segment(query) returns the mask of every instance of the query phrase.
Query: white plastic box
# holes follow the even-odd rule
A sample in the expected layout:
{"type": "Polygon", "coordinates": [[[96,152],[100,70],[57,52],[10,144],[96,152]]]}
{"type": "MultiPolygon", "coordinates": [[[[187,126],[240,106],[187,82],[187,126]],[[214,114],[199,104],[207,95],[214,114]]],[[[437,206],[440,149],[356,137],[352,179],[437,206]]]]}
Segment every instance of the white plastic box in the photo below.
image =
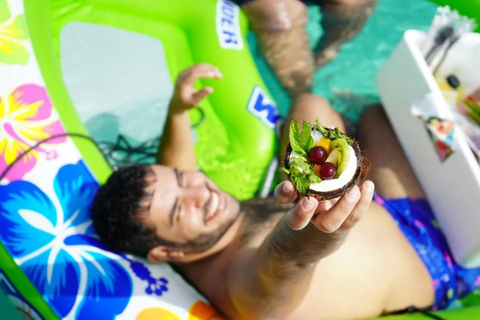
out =
{"type": "MultiPolygon", "coordinates": [[[[411,105],[423,98],[428,97],[432,115],[445,119],[453,119],[453,114],[442,94],[426,62],[420,49],[426,38],[426,33],[410,29],[404,35],[397,47],[376,76],[376,83],[382,102],[396,134],[430,203],[449,244],[455,261],[465,267],[480,267],[480,167],[468,145],[462,131],[455,127],[454,136],[454,153],[443,162],[439,159],[422,120],[412,113],[411,105]]],[[[480,34],[468,34],[468,36],[480,42],[480,34]]],[[[479,65],[472,65],[471,68],[479,68],[479,65]]]]}

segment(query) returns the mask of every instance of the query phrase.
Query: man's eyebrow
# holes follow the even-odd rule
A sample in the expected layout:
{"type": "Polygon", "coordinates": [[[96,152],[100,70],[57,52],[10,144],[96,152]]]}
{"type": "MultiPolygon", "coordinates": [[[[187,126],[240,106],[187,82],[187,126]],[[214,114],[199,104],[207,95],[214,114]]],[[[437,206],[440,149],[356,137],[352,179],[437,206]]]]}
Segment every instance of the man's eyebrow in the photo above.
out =
{"type": "MultiPolygon", "coordinates": [[[[173,221],[175,213],[177,209],[178,201],[178,195],[175,200],[174,204],[170,212],[169,216],[169,220],[170,226],[173,226],[173,221]]],[[[177,182],[178,186],[180,186],[180,178],[178,169],[174,168],[174,172],[177,182]]]]}

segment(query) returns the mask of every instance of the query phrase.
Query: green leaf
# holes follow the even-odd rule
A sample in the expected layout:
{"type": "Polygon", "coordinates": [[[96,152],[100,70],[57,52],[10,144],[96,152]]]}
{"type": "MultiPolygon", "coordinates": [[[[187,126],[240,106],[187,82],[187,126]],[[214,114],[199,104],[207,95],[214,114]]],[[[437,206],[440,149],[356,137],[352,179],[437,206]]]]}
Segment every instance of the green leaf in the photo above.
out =
{"type": "Polygon", "coordinates": [[[300,155],[305,156],[306,156],[306,152],[304,150],[302,146],[302,134],[300,130],[299,124],[297,120],[292,120],[290,124],[290,128],[289,137],[291,146],[293,151],[300,155]]]}
{"type": "Polygon", "coordinates": [[[313,171],[313,173],[309,175],[309,179],[311,183],[320,183],[322,181],[320,177],[318,177],[313,171]]]}
{"type": "Polygon", "coordinates": [[[314,173],[313,166],[309,163],[308,163],[306,158],[301,156],[295,156],[291,158],[290,163],[290,167],[289,171],[290,177],[296,188],[300,193],[305,195],[309,195],[310,185],[312,183],[318,183],[322,180],[314,173]]]}
{"type": "Polygon", "coordinates": [[[303,125],[302,140],[304,149],[307,154],[309,154],[310,150],[314,147],[314,143],[315,144],[312,136],[311,133],[310,125],[305,121],[304,120],[303,125]]]}
{"type": "Polygon", "coordinates": [[[334,130],[328,130],[323,127],[317,117],[315,127],[323,136],[331,140],[335,140],[341,138],[345,139],[349,145],[353,145],[353,139],[352,139],[346,135],[341,132],[337,126],[334,130]]]}
{"type": "MultiPolygon", "coordinates": [[[[293,119],[290,124],[290,132],[289,136],[292,149],[298,156],[292,156],[290,159],[289,169],[283,169],[283,171],[290,175],[290,179],[294,184],[299,193],[306,195],[309,195],[310,191],[310,183],[320,183],[322,180],[314,173],[313,166],[308,160],[308,155],[310,151],[314,146],[315,143],[311,133],[310,125],[304,120],[301,131],[299,122],[297,120],[293,119]]],[[[316,124],[316,128],[325,136],[331,132],[335,135],[339,134],[334,131],[323,128],[317,119],[316,124]]]]}
{"type": "Polygon", "coordinates": [[[310,182],[307,176],[305,175],[302,175],[298,176],[293,176],[292,179],[294,184],[295,184],[297,191],[304,195],[309,193],[309,190],[310,182]]]}

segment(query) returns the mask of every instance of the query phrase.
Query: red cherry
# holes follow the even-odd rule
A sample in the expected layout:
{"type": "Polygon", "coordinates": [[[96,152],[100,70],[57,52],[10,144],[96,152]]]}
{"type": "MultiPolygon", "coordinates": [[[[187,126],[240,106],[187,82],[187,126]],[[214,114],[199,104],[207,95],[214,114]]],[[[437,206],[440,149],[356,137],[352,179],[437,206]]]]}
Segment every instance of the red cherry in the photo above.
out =
{"type": "Polygon", "coordinates": [[[320,171],[320,175],[321,179],[326,180],[328,180],[333,179],[336,174],[337,171],[335,166],[331,163],[329,162],[327,162],[321,166],[320,171]]]}
{"type": "Polygon", "coordinates": [[[309,154],[311,162],[314,164],[324,164],[326,159],[328,155],[326,150],[322,147],[320,146],[316,146],[311,149],[309,154]]]}

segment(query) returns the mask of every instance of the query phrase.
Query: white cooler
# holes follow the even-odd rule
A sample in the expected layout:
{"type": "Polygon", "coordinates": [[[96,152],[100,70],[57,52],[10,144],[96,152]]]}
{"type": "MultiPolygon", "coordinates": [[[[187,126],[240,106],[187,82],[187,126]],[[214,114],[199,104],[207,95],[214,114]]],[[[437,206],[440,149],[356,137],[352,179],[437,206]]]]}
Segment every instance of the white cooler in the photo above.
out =
{"type": "MultiPolygon", "coordinates": [[[[420,51],[420,46],[426,38],[426,33],[414,30],[408,30],[397,47],[376,76],[376,85],[388,117],[430,203],[448,242],[454,258],[457,263],[465,267],[480,267],[480,167],[466,141],[463,132],[456,126],[454,134],[454,153],[442,162],[436,152],[422,120],[412,113],[411,105],[422,99],[428,102],[432,115],[445,119],[453,119],[453,115],[420,51]]],[[[480,41],[480,34],[471,34],[464,35],[459,41],[480,41]]],[[[479,68],[480,64],[467,67],[479,68]]]]}

